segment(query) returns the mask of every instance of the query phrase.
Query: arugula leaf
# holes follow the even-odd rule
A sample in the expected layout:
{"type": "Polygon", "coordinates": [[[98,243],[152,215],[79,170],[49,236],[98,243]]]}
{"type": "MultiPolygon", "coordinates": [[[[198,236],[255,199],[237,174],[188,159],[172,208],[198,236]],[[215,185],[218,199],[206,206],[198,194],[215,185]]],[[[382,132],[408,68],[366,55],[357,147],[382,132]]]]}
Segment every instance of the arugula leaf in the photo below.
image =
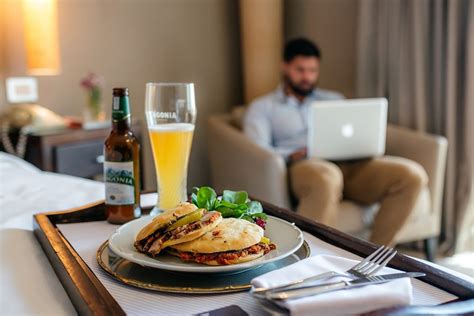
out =
{"type": "Polygon", "coordinates": [[[239,218],[244,214],[244,211],[237,209],[233,209],[223,206],[216,208],[217,211],[221,212],[221,213],[224,218],[228,217],[232,217],[239,218]]]}
{"type": "Polygon", "coordinates": [[[244,214],[238,218],[243,219],[248,221],[253,222],[254,222],[251,216],[252,215],[244,214]]]}
{"type": "Polygon", "coordinates": [[[231,217],[235,217],[237,214],[236,210],[225,206],[221,206],[216,209],[216,210],[220,212],[223,218],[231,217]]]}
{"type": "Polygon", "coordinates": [[[248,210],[248,206],[246,204],[242,204],[238,206],[238,209],[244,212],[247,212],[248,210]]]}
{"type": "Polygon", "coordinates": [[[252,221],[256,218],[260,218],[265,220],[267,219],[267,215],[264,213],[257,213],[253,214],[245,213],[246,214],[241,214],[243,215],[238,218],[245,219],[251,221],[252,221]]]}
{"type": "Polygon", "coordinates": [[[238,191],[224,190],[223,193],[222,200],[236,204],[243,204],[247,202],[248,196],[247,192],[243,191],[238,191]]]}
{"type": "Polygon", "coordinates": [[[219,211],[224,218],[231,217],[243,219],[255,223],[265,229],[265,220],[267,219],[267,215],[263,212],[263,208],[260,202],[256,201],[249,201],[247,192],[243,191],[238,191],[224,190],[222,197],[218,197],[214,189],[210,187],[205,186],[198,188],[193,188],[193,192],[191,196],[192,203],[194,203],[197,207],[206,209],[210,211],[215,210],[219,211]]]}
{"type": "Polygon", "coordinates": [[[196,207],[198,203],[197,202],[197,196],[194,194],[192,194],[191,199],[192,203],[196,205],[196,207]]]}
{"type": "Polygon", "coordinates": [[[224,206],[231,209],[234,209],[239,207],[239,205],[226,201],[222,200],[219,201],[219,199],[216,204],[216,209],[222,206],[224,206]]]}
{"type": "Polygon", "coordinates": [[[198,206],[197,197],[197,193],[199,190],[199,188],[195,187],[194,186],[192,190],[191,199],[192,203],[196,205],[197,206],[198,206]]]}
{"type": "Polygon", "coordinates": [[[249,215],[254,219],[257,218],[260,218],[266,220],[268,218],[266,214],[262,212],[263,213],[257,213],[249,215]]]}
{"type": "Polygon", "coordinates": [[[200,208],[204,208],[208,210],[213,210],[215,206],[215,204],[217,200],[217,195],[215,191],[210,187],[200,187],[198,191],[196,197],[196,205],[200,208]]]}
{"type": "Polygon", "coordinates": [[[251,201],[246,203],[247,207],[248,205],[248,213],[250,214],[263,213],[263,208],[260,202],[256,201],[251,201]]]}

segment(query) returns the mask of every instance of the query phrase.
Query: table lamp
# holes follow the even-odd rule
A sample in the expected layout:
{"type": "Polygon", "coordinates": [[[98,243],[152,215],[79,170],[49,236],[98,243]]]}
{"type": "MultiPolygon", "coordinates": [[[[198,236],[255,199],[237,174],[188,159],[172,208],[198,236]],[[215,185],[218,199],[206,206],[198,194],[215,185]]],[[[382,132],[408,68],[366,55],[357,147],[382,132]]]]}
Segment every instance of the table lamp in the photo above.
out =
{"type": "Polygon", "coordinates": [[[23,27],[24,31],[24,40],[26,56],[26,63],[27,73],[34,76],[51,75],[56,75],[60,73],[60,64],[58,26],[57,0],[22,0],[23,27]]]}
{"type": "MultiPolygon", "coordinates": [[[[11,77],[6,80],[7,101],[14,104],[0,115],[0,141],[7,152],[23,157],[25,153],[27,137],[29,133],[42,130],[52,130],[65,128],[67,124],[63,118],[51,111],[34,103],[38,101],[37,86],[35,78],[29,77],[11,77]],[[15,147],[9,136],[12,130],[18,130],[18,139],[15,147]]],[[[22,0],[22,6],[24,41],[26,60],[26,74],[33,76],[59,75],[60,71],[60,65],[58,31],[57,0],[22,0]]]]}

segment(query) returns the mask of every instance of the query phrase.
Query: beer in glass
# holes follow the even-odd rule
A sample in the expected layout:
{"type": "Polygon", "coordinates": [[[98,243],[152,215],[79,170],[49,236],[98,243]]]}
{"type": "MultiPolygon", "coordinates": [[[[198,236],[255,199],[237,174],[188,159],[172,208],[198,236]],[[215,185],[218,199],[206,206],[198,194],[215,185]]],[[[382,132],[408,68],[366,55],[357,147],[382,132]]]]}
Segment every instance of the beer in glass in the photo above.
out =
{"type": "Polygon", "coordinates": [[[196,114],[194,95],[194,87],[192,83],[147,83],[146,92],[145,110],[155,166],[158,190],[158,201],[153,213],[175,207],[179,203],[187,200],[187,177],[188,163],[190,154],[196,114]]]}

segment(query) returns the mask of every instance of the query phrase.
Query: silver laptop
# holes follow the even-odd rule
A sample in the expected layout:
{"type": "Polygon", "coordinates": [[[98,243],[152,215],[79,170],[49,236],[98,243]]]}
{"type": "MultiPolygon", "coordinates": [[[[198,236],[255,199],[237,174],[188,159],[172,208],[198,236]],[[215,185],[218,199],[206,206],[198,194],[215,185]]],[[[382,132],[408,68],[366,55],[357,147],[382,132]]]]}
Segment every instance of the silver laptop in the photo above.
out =
{"type": "Polygon", "coordinates": [[[388,100],[384,98],[375,98],[371,99],[351,99],[328,101],[316,101],[310,105],[308,119],[308,157],[314,157],[335,161],[342,160],[347,160],[374,157],[383,155],[385,151],[388,100]]]}

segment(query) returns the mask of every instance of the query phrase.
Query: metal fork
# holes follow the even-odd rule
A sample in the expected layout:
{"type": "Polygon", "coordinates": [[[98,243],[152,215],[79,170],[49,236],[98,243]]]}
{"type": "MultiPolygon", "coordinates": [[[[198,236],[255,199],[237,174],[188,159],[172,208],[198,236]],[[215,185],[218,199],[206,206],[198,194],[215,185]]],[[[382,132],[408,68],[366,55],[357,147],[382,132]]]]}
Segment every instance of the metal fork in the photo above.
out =
{"type": "Polygon", "coordinates": [[[397,251],[389,247],[381,246],[373,253],[343,273],[332,271],[327,272],[303,279],[298,280],[284,285],[270,288],[257,288],[252,290],[252,293],[258,295],[264,294],[270,291],[280,290],[293,287],[301,284],[334,277],[336,276],[347,277],[354,279],[372,276],[374,275],[388,264],[391,259],[396,255],[397,251]]]}

